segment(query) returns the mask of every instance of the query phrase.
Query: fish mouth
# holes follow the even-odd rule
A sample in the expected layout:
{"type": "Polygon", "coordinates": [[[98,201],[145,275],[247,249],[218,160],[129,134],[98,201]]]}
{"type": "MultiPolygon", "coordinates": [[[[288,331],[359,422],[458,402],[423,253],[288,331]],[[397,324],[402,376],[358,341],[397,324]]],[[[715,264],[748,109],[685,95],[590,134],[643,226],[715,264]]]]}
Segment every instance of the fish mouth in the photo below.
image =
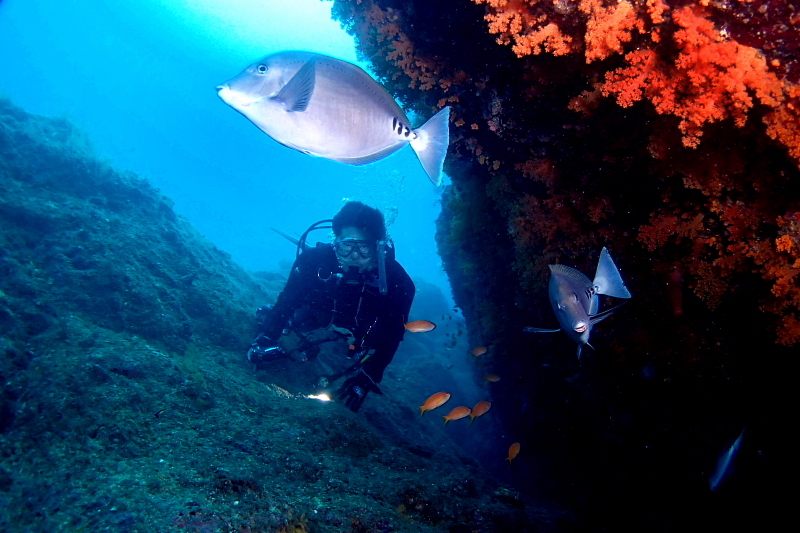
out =
{"type": "Polygon", "coordinates": [[[229,86],[225,85],[221,85],[216,87],[218,95],[221,99],[227,103],[230,103],[234,98],[234,93],[229,86]]]}
{"type": "Polygon", "coordinates": [[[577,325],[574,327],[574,331],[578,333],[582,333],[586,331],[587,327],[588,326],[584,323],[577,325]]]}
{"type": "Polygon", "coordinates": [[[258,102],[261,98],[253,98],[247,95],[232,89],[226,84],[215,87],[219,96],[224,102],[233,107],[246,107],[258,102]]]}

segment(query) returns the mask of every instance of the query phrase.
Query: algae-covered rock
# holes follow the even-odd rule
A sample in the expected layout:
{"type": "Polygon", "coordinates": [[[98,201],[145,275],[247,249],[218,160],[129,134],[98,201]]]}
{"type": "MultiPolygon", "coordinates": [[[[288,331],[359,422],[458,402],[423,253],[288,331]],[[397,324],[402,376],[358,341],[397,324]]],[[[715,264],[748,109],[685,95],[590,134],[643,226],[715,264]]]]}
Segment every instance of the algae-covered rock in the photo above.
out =
{"type": "MultiPolygon", "coordinates": [[[[406,352],[390,370],[392,381],[356,415],[335,402],[323,403],[273,385],[273,375],[254,372],[243,356],[254,334],[254,307],[273,300],[286,280],[280,275],[250,275],[197,233],[145,179],[116,170],[92,156],[85,141],[68,122],[29,115],[6,101],[0,101],[0,380],[0,530],[10,532],[231,532],[548,531],[556,517],[529,503],[524,510],[493,497],[499,486],[434,424],[418,420],[415,410],[422,363],[406,352]]],[[[446,372],[429,358],[423,360],[429,372],[446,372]]],[[[413,344],[417,352],[433,349],[420,340],[413,344]]]]}
{"type": "Polygon", "coordinates": [[[252,277],[235,264],[228,255],[198,235],[188,222],[173,211],[172,202],[146,181],[130,173],[119,172],[90,154],[87,144],[68,122],[29,116],[4,101],[0,105],[0,239],[2,244],[0,294],[0,328],[15,331],[20,340],[59,326],[66,316],[78,314],[98,325],[119,332],[138,335],[178,351],[195,341],[241,350],[243,340],[252,335],[252,309],[273,297],[279,282],[252,277]]]}

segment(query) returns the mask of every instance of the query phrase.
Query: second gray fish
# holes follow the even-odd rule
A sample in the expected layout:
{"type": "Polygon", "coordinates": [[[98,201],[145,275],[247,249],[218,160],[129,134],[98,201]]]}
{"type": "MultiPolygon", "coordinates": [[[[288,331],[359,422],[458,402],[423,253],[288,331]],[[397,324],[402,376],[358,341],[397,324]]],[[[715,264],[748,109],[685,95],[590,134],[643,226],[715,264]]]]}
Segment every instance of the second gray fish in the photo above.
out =
{"type": "Polygon", "coordinates": [[[631,294],[625,286],[617,269],[606,248],[602,248],[594,280],[590,280],[581,272],[573,268],[560,264],[550,265],[551,276],[549,284],[549,297],[554,311],[561,328],[555,329],[547,329],[532,327],[523,328],[528,332],[555,332],[563,330],[570,338],[578,344],[577,353],[579,360],[583,345],[591,346],[589,340],[592,327],[615,311],[618,306],[599,313],[599,294],[622,298],[631,298],[631,294]]]}

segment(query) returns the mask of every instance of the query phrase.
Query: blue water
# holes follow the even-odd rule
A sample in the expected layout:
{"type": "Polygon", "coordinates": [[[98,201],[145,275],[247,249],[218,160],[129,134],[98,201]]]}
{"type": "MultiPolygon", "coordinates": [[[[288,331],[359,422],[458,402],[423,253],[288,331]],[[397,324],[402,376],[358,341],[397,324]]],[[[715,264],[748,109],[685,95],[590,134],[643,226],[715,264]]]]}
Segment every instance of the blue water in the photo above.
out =
{"type": "MultiPolygon", "coordinates": [[[[175,201],[175,208],[205,236],[249,270],[281,270],[294,256],[294,247],[271,231],[271,227],[298,234],[316,220],[332,217],[345,199],[357,199],[381,208],[392,223],[388,229],[397,246],[398,258],[415,281],[425,280],[441,286],[449,300],[449,289],[434,244],[434,221],[440,210],[440,191],[430,183],[410,148],[366,167],[352,167],[302,154],[278,145],[218,98],[214,88],[260,57],[286,49],[309,50],[357,63],[354,42],[330,17],[331,3],[318,0],[83,0],[77,3],[54,0],[0,0],[0,93],[30,112],[51,116],[66,116],[87,134],[97,154],[118,168],[130,170],[148,179],[175,201]]],[[[318,231],[317,240],[327,236],[318,231]]]]}

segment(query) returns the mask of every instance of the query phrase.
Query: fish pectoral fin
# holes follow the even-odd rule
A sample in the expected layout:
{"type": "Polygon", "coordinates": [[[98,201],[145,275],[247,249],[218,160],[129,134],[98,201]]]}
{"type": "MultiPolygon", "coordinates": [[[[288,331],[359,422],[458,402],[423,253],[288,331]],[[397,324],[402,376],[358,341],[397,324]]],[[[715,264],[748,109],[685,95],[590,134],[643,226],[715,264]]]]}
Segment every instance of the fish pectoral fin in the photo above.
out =
{"type": "MultiPolygon", "coordinates": [[[[577,353],[577,357],[579,361],[580,361],[582,353],[582,349],[584,345],[585,344],[579,343],[578,342],[577,353]]],[[[586,342],[585,345],[592,349],[596,351],[594,347],[588,342],[586,342]]]]}
{"type": "Polygon", "coordinates": [[[305,111],[309,104],[315,88],[315,75],[316,59],[312,57],[303,66],[289,81],[273,99],[283,103],[287,111],[292,112],[300,112],[305,111]]]}
{"type": "Polygon", "coordinates": [[[590,316],[590,324],[594,325],[603,320],[609,316],[618,309],[628,302],[624,302],[612,308],[592,316],[590,316]]]}
{"type": "Polygon", "coordinates": [[[525,332],[549,333],[557,332],[561,331],[561,328],[553,329],[548,329],[532,327],[526,327],[522,330],[525,332]]]}

